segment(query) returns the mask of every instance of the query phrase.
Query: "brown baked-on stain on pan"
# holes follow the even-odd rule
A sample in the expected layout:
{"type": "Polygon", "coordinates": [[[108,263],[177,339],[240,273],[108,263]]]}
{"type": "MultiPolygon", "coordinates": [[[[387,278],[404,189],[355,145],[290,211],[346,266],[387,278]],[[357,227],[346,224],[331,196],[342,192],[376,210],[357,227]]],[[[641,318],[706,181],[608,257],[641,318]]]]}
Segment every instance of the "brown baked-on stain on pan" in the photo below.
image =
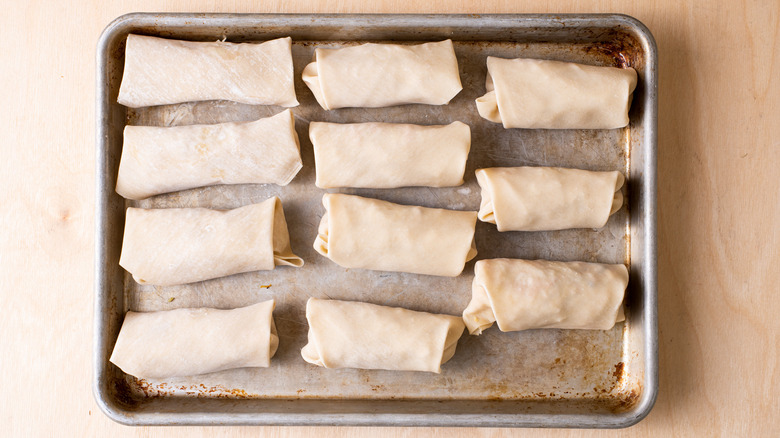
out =
{"type": "Polygon", "coordinates": [[[636,389],[632,389],[624,396],[618,400],[612,411],[616,413],[625,412],[631,410],[636,404],[639,400],[640,396],[640,392],[636,389]]]}
{"type": "Polygon", "coordinates": [[[151,383],[145,379],[138,378],[130,376],[136,388],[142,392],[145,397],[161,397],[172,396],[182,392],[199,397],[220,398],[243,399],[257,397],[242,389],[232,388],[228,388],[222,385],[208,386],[200,384],[170,386],[164,382],[157,384],[151,383]]]}
{"type": "Polygon", "coordinates": [[[618,381],[623,377],[625,365],[623,361],[619,362],[615,365],[615,370],[613,373],[613,375],[618,381]]]}
{"type": "Polygon", "coordinates": [[[638,64],[642,63],[643,54],[641,49],[633,38],[615,30],[612,29],[600,36],[601,40],[590,44],[585,47],[586,54],[596,54],[603,55],[608,59],[612,61],[614,67],[625,68],[632,67],[636,68],[638,64]]]}

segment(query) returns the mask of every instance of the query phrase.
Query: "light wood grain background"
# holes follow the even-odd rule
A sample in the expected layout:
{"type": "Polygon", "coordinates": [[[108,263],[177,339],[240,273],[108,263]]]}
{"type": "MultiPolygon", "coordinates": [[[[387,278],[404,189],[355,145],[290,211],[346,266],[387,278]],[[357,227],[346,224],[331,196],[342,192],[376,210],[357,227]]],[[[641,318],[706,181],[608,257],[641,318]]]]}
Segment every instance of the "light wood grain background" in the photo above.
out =
{"type": "Polygon", "coordinates": [[[777,366],[780,343],[780,251],[780,4],[777,0],[696,2],[675,0],[621,1],[459,1],[427,0],[264,1],[56,2],[0,0],[0,261],[0,436],[376,436],[687,436],[780,436],[780,371],[777,366]],[[660,54],[659,163],[659,244],[660,394],[655,408],[644,422],[624,431],[588,431],[481,429],[305,428],[130,428],[113,423],[96,408],[90,388],[93,289],[95,44],[101,31],[115,16],[134,11],[271,12],[416,12],[439,13],[620,12],[636,16],[654,32],[660,54]]]}

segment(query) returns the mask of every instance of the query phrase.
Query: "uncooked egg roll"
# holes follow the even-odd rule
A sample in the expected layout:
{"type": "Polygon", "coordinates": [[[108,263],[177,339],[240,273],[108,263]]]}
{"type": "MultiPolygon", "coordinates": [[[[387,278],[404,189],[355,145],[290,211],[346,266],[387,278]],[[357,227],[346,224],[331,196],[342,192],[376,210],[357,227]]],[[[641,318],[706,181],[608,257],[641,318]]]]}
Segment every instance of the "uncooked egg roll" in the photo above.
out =
{"type": "Polygon", "coordinates": [[[625,127],[629,122],[628,114],[637,80],[636,71],[632,68],[600,67],[567,62],[532,59],[506,59],[488,56],[487,65],[486,94],[476,100],[478,112],[485,119],[502,124],[506,128],[551,129],[609,129],[625,127]]]}
{"type": "Polygon", "coordinates": [[[466,262],[475,257],[477,253],[474,242],[476,212],[401,205],[379,200],[343,194],[324,194],[323,201],[326,211],[321,221],[313,248],[342,267],[403,272],[453,277],[461,273],[466,262]]]}
{"type": "Polygon", "coordinates": [[[370,43],[356,46],[331,49],[319,48],[315,50],[314,61],[305,67],[302,77],[307,86],[311,89],[318,103],[326,110],[348,107],[361,107],[372,108],[414,103],[433,105],[445,105],[462,90],[457,61],[451,40],[413,45],[381,44],[370,43]]]}
{"type": "Polygon", "coordinates": [[[290,38],[281,38],[261,43],[193,42],[130,34],[127,39],[123,75],[118,97],[118,103],[133,108],[187,102],[214,100],[226,100],[255,105],[276,105],[291,107],[298,105],[293,84],[293,65],[290,38]]]}
{"type": "Polygon", "coordinates": [[[307,303],[306,316],[309,324],[308,341],[300,353],[307,362],[327,368],[349,368],[441,372],[441,365],[451,359],[464,329],[463,321],[455,316],[421,312],[400,308],[383,306],[367,303],[310,298],[307,303]]]}
{"type": "Polygon", "coordinates": [[[541,260],[501,259],[479,260],[475,265],[475,276],[472,286],[472,299],[463,313],[463,320],[471,334],[479,334],[497,321],[500,330],[505,332],[544,328],[609,330],[619,320],[623,320],[622,304],[629,277],[625,265],[578,262],[561,262],[541,260]]]}
{"type": "Polygon", "coordinates": [[[178,285],[246,272],[262,270],[270,270],[279,265],[301,267],[304,260],[292,253],[287,226],[279,197],[273,197],[263,202],[225,211],[202,208],[127,209],[123,242],[119,264],[133,275],[134,279],[141,284],[164,285],[178,285]]]}

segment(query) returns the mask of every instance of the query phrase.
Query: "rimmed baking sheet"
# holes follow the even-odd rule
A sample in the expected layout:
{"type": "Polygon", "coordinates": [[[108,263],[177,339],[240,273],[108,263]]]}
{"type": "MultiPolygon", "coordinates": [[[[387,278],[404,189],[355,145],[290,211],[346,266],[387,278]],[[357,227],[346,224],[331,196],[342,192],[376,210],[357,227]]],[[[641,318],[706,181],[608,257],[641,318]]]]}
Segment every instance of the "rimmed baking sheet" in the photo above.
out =
{"type": "Polygon", "coordinates": [[[130,424],[350,424],[490,426],[623,427],[640,420],[652,407],[657,387],[655,300],[655,200],[656,58],[654,42],[645,27],[630,17],[615,15],[504,15],[496,16],[131,14],[119,18],[105,30],[98,48],[98,184],[95,335],[95,393],[101,407],[115,420],[130,424]],[[323,209],[320,198],[327,192],[353,193],[400,203],[477,211],[480,197],[473,170],[481,167],[543,165],[622,171],[629,176],[624,193],[628,203],[601,229],[498,233],[493,225],[477,223],[478,259],[500,257],[626,263],[632,272],[627,297],[627,321],[608,331],[549,330],[503,333],[494,328],[479,336],[462,336],[454,359],[445,364],[441,374],[318,368],[301,360],[300,350],[306,342],[305,301],[311,296],[365,301],[439,313],[460,314],[469,301],[474,261],[468,263],[462,276],[451,278],[343,269],[315,252],[312,245],[323,209]],[[283,109],[218,101],[129,109],[115,103],[122,70],[125,37],[129,32],[188,40],[260,41],[291,35],[299,106],[294,108],[304,167],[289,186],[259,185],[215,186],[162,195],[143,201],[126,201],[114,192],[124,124],[169,126],[247,120],[274,115],[283,109]],[[279,268],[175,287],[140,286],[118,264],[126,206],[231,208],[261,201],[275,195],[282,199],[294,250],[307,264],[301,269],[279,268]],[[147,311],[189,307],[237,307],[276,298],[275,320],[280,334],[279,350],[268,369],[241,369],[188,378],[142,380],[127,376],[107,361],[126,310],[147,311]],[[360,189],[322,190],[314,187],[314,159],[307,126],[310,121],[354,122],[373,121],[443,124],[459,120],[472,126],[472,145],[463,186],[451,188],[360,189]],[[478,116],[473,100],[485,92],[485,58],[490,56],[556,59],[596,65],[630,65],[640,73],[628,128],[613,130],[507,130],[478,116]],[[322,110],[299,76],[316,47],[332,47],[371,42],[417,43],[448,38],[454,41],[464,90],[447,106],[409,105],[378,109],[322,110]]]}

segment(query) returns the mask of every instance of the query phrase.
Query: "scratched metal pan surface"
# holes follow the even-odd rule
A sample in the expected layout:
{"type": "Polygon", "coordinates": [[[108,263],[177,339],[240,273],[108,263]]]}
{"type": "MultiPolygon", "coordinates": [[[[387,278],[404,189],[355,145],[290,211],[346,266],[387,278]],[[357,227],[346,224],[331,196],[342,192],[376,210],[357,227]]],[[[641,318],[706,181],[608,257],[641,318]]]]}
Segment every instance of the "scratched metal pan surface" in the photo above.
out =
{"type": "Polygon", "coordinates": [[[218,424],[581,427],[624,428],[642,419],[653,406],[657,389],[655,182],[657,54],[651,34],[638,20],[622,15],[238,15],[201,14],[129,14],[112,22],[100,38],[97,55],[97,218],[94,356],[94,392],[99,405],[114,420],[131,425],[218,424]],[[474,261],[456,278],[343,269],[315,252],[312,246],[323,211],[321,199],[326,190],[316,189],[312,145],[308,138],[308,124],[312,120],[338,122],[380,121],[443,125],[459,119],[472,127],[472,145],[463,186],[450,188],[410,188],[387,190],[337,190],[401,203],[462,210],[477,210],[481,198],[473,171],[481,167],[535,165],[622,171],[627,174],[626,204],[603,229],[498,233],[495,226],[479,222],[476,229],[477,259],[501,257],[627,263],[631,273],[626,302],[627,320],[608,331],[544,330],[504,333],[493,327],[481,336],[464,335],[441,374],[321,368],[305,363],[299,354],[308,337],[304,303],[310,297],[356,300],[439,313],[460,314],[470,300],[474,261]],[[294,110],[304,166],[289,186],[245,185],[207,187],[158,196],[142,201],[126,201],[114,192],[125,124],[167,126],[247,120],[274,115],[283,108],[218,101],[129,109],[115,103],[123,70],[124,42],[129,32],[185,40],[247,42],[292,36],[296,91],[301,105],[294,110]],[[294,251],[305,259],[305,267],[249,273],[176,287],[140,286],[118,264],[126,208],[205,207],[226,209],[261,201],[275,194],[282,199],[294,251]],[[276,300],[275,319],[281,340],[270,368],[240,369],[193,377],[143,381],[126,375],[108,361],[125,312],[165,310],[184,307],[235,308],[272,298],[276,300]],[[486,59],[488,55],[566,60],[595,65],[632,66],[640,73],[627,128],[613,130],[509,130],[479,117],[473,100],[485,92],[486,59]],[[417,43],[453,39],[464,89],[446,106],[410,105],[379,109],[322,110],[300,78],[316,47],[337,47],[368,42],[417,43]]]}

